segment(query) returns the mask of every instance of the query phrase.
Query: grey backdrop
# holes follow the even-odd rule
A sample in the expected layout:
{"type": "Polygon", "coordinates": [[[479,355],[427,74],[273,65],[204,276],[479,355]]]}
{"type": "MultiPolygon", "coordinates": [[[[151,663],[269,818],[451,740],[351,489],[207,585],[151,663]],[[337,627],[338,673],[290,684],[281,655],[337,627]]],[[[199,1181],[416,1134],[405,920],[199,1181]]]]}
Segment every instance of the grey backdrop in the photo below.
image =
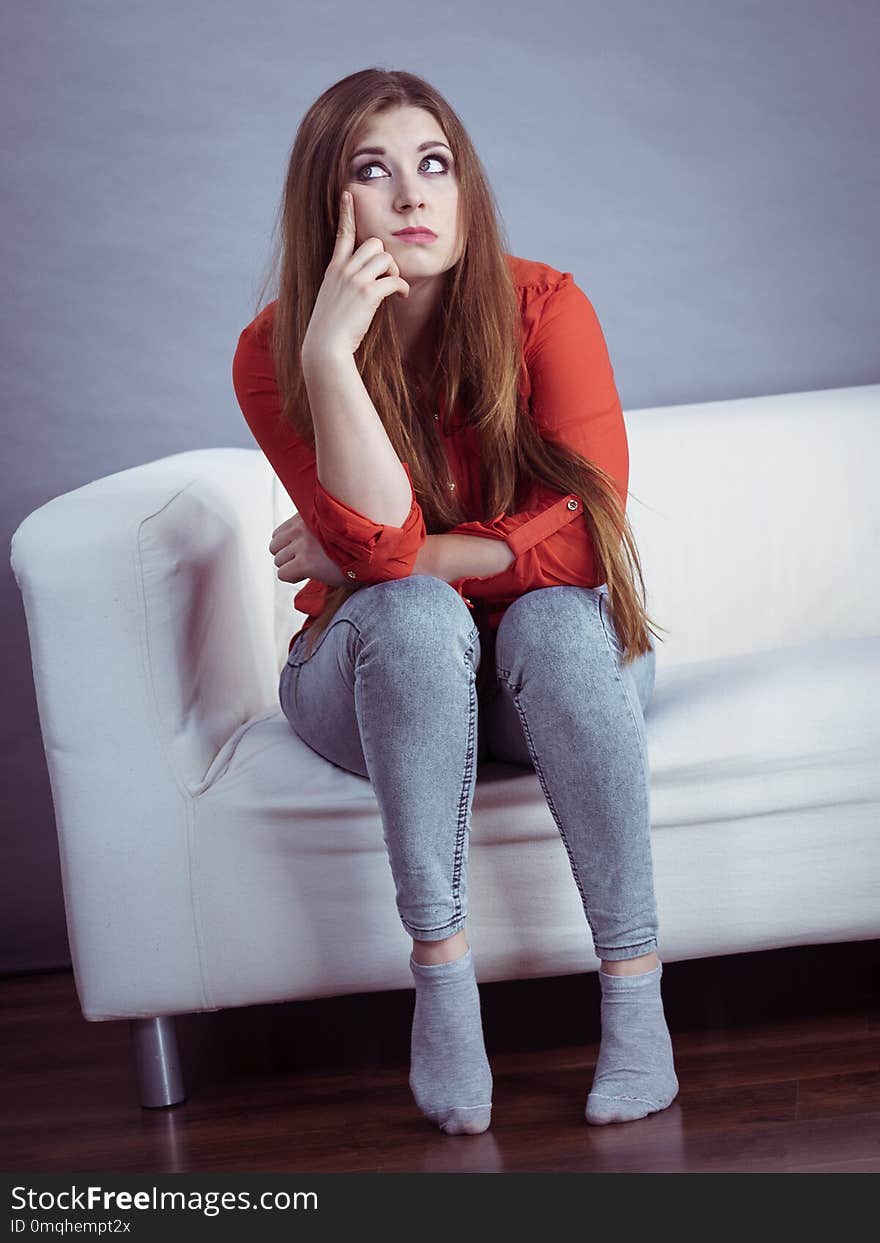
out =
{"type": "MultiPolygon", "coordinates": [[[[152,0],[150,5],[94,0],[16,0],[6,5],[3,47],[3,399],[7,471],[1,505],[5,540],[36,506],[87,481],[169,454],[201,446],[254,446],[231,389],[230,358],[265,271],[287,155],[302,112],[331,82],[368,65],[414,70],[444,91],[468,127],[492,180],[514,252],[570,271],[593,301],[605,331],[625,408],[878,382],[877,243],[880,9],[874,0],[687,0],[521,4],[449,1],[433,8],[376,0],[369,4],[152,0]]],[[[23,607],[7,556],[0,566],[6,688],[2,710],[3,813],[0,971],[33,970],[69,964],[52,804],[37,717],[23,607]]]]}

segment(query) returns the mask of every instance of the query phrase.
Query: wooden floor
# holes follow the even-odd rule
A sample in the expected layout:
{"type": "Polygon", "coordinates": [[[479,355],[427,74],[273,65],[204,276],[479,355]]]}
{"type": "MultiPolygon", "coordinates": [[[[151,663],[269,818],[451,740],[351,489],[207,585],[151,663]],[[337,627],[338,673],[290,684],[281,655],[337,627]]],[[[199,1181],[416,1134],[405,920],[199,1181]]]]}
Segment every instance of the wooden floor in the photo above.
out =
{"type": "Polygon", "coordinates": [[[189,1098],[167,1110],[144,1110],[137,1101],[127,1022],[88,1023],[81,1017],[71,972],[0,979],[4,1114],[0,1123],[0,1169],[39,1172],[880,1172],[880,941],[804,947],[723,958],[664,963],[663,996],[682,1090],[671,1108],[635,1122],[599,1127],[586,1125],[582,1112],[598,1053],[600,984],[595,974],[481,985],[484,1030],[495,1083],[492,1128],[481,1136],[445,1136],[419,1115],[408,1089],[408,1039],[415,993],[408,991],[221,1011],[176,1019],[189,1098]]]}

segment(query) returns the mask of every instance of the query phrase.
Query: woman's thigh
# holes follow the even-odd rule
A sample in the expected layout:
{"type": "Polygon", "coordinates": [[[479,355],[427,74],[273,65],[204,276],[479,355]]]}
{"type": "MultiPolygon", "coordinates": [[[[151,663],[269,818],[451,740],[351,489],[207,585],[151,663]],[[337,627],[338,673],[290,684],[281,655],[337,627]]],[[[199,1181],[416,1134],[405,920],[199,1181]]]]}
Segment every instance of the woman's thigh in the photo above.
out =
{"type": "Polygon", "coordinates": [[[356,623],[344,614],[351,598],[345,601],[324,632],[319,636],[315,650],[309,657],[305,656],[306,643],[311,637],[307,630],[296,639],[281,673],[278,692],[281,708],[293,731],[313,750],[338,766],[362,776],[367,774],[354,703],[353,677],[349,672],[353,663],[352,646],[358,634],[356,623]]]}
{"type": "MultiPolygon", "coordinates": [[[[465,602],[449,584],[437,577],[421,575],[367,586],[347,597],[316,642],[313,651],[307,656],[308,630],[297,637],[280,675],[279,698],[283,713],[296,734],[315,751],[339,767],[365,777],[368,773],[356,703],[355,670],[365,641],[377,639],[388,657],[381,667],[393,678],[399,665],[404,668],[413,658],[413,649],[418,647],[418,660],[426,660],[432,643],[442,643],[479,663],[479,634],[465,602]],[[395,662],[395,652],[404,658],[395,662]]],[[[428,718],[436,706],[428,702],[423,707],[428,718]]],[[[461,722],[461,731],[468,729],[466,716],[461,722]]]]}
{"type": "MultiPolygon", "coordinates": [[[[516,629],[522,636],[524,627],[529,639],[529,650],[534,661],[542,661],[541,634],[548,625],[568,626],[573,593],[587,594],[593,603],[601,626],[582,631],[585,643],[598,639],[605,641],[629,694],[637,700],[644,715],[652,697],[655,678],[656,656],[655,646],[627,666],[622,663],[620,643],[607,602],[607,585],[593,589],[574,587],[539,589],[537,593],[526,593],[508,607],[498,629],[498,634],[516,629]],[[540,600],[530,599],[543,591],[552,593],[540,600]]],[[[494,657],[497,639],[482,642],[484,655],[492,652],[492,668],[484,671],[480,701],[479,762],[493,760],[534,767],[515,697],[506,678],[498,678],[494,657]]]]}

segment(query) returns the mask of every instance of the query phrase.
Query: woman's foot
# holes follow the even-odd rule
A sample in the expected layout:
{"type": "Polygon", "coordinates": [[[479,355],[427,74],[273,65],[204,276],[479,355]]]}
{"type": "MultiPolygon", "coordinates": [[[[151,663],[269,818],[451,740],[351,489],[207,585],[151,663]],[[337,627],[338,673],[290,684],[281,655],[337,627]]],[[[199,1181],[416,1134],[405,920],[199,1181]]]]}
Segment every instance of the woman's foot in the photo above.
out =
{"type": "Polygon", "coordinates": [[[484,1044],[479,994],[471,949],[455,960],[428,965],[409,959],[416,990],[411,1045],[410,1087],[420,1111],[447,1134],[480,1134],[490,1126],[493,1082],[484,1044]]]}
{"type": "Polygon", "coordinates": [[[650,971],[620,973],[599,971],[602,992],[601,1011],[602,1034],[599,1055],[592,1085],[585,1107],[585,1120],[592,1124],[631,1121],[668,1107],[678,1094],[679,1084],[675,1071],[672,1044],[665,1017],[660,989],[662,966],[658,959],[658,965],[650,971]]]}

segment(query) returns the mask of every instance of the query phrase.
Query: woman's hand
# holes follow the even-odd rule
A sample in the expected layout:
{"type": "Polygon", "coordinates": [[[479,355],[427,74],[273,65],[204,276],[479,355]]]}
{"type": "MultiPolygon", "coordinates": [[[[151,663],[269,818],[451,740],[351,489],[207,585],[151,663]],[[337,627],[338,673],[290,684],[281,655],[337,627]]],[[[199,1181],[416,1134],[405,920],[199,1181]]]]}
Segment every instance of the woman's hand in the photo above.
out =
{"type": "Polygon", "coordinates": [[[355,354],[381,302],[392,294],[409,297],[410,285],[401,277],[397,263],[378,237],[369,237],[355,250],[356,231],[354,199],[350,192],[343,191],[335,247],[314,305],[302,346],[302,354],[314,350],[355,354]]]}
{"type": "Polygon", "coordinates": [[[309,578],[318,580],[331,587],[350,585],[350,581],[324,551],[319,541],[307,527],[299,514],[295,514],[274,530],[269,547],[278,568],[277,577],[281,582],[294,583],[309,578]]]}

